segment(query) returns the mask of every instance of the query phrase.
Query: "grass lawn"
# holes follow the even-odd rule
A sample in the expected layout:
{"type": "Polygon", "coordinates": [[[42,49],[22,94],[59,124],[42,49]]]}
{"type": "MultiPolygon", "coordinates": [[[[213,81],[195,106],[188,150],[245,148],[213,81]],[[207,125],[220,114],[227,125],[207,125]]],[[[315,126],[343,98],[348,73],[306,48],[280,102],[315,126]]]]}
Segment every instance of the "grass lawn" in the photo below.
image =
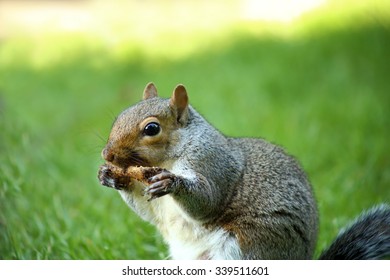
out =
{"type": "Polygon", "coordinates": [[[390,202],[390,150],[388,145],[390,137],[390,24],[389,3],[377,0],[373,6],[368,1],[348,1],[340,6],[336,0],[289,25],[257,22],[242,23],[218,32],[208,30],[159,35],[151,42],[130,38],[113,45],[103,38],[77,34],[43,34],[39,36],[14,36],[0,42],[0,259],[167,259],[166,247],[155,229],[132,213],[114,190],[100,186],[96,177],[101,160],[100,155],[115,116],[122,110],[138,101],[147,82],[154,81],[162,96],[168,97],[177,83],[186,84],[191,104],[220,131],[231,136],[261,137],[283,146],[301,161],[314,187],[320,214],[320,230],[316,255],[332,240],[340,229],[363,210],[381,202],[390,202]]]}

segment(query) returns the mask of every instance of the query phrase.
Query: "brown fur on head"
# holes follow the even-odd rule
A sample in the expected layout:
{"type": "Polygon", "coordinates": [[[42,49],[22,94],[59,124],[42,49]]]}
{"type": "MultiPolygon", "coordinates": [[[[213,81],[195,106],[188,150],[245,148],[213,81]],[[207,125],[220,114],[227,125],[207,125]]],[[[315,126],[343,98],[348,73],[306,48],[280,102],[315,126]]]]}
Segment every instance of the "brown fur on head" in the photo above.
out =
{"type": "Polygon", "coordinates": [[[178,129],[186,125],[188,118],[188,98],[186,90],[183,85],[178,85],[169,100],[158,97],[157,90],[153,83],[149,83],[144,90],[142,101],[127,109],[120,114],[114,123],[106,146],[102,152],[102,157],[107,161],[119,167],[125,168],[132,165],[139,166],[158,166],[167,160],[167,150],[179,140],[178,129]]]}

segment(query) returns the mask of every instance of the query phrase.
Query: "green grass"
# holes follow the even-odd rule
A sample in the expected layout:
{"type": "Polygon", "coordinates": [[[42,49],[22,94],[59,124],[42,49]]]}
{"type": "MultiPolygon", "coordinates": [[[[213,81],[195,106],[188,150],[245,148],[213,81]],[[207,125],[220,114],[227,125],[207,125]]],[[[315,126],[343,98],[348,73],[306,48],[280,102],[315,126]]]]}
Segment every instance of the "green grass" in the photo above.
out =
{"type": "Polygon", "coordinates": [[[378,2],[383,9],[373,8],[361,0],[338,8],[337,3],[312,13],[290,26],[268,25],[261,23],[243,24],[218,36],[205,31],[195,34],[193,48],[177,46],[180,56],[169,55],[176,49],[165,42],[162,49],[151,50],[129,40],[110,48],[102,39],[76,35],[43,35],[39,38],[27,37],[11,38],[0,43],[0,259],[158,259],[167,257],[165,245],[154,228],[132,213],[114,190],[100,186],[96,178],[97,169],[102,162],[100,155],[114,118],[121,110],[138,101],[146,82],[154,81],[162,95],[168,97],[176,83],[186,84],[192,105],[223,133],[233,136],[262,137],[283,146],[301,161],[314,187],[319,206],[321,222],[317,253],[331,241],[342,226],[363,210],[375,204],[390,201],[390,151],[388,147],[390,122],[390,55],[390,16],[384,13],[385,1],[378,2]]]}

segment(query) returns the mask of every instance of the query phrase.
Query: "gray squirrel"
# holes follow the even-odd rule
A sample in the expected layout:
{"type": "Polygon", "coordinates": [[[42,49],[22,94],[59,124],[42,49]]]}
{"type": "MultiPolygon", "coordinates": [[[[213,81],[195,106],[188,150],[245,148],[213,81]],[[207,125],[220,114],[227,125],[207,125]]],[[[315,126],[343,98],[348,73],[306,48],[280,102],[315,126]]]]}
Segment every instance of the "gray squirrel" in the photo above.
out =
{"type": "MultiPolygon", "coordinates": [[[[189,105],[187,92],[183,85],[178,85],[169,99],[159,98],[154,83],[149,83],[144,90],[142,101],[123,111],[114,122],[107,144],[101,153],[106,163],[99,168],[98,177],[101,184],[118,190],[123,199],[140,217],[156,226],[169,246],[170,257],[174,259],[312,259],[316,244],[318,227],[318,216],[316,203],[310,183],[298,162],[280,147],[260,139],[226,137],[211,125],[189,105]]],[[[331,246],[321,254],[320,259],[377,259],[390,256],[390,206],[383,204],[365,213],[339,235],[331,246]]]]}

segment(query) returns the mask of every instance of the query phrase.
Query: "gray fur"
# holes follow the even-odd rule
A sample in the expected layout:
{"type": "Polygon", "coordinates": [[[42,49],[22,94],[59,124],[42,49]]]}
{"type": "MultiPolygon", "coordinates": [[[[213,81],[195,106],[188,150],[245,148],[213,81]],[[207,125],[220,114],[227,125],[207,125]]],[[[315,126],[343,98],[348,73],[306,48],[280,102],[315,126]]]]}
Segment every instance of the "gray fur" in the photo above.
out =
{"type": "Polygon", "coordinates": [[[314,250],[317,234],[317,211],[310,184],[301,168],[295,159],[289,156],[279,147],[260,139],[231,138],[225,137],[203,119],[195,110],[191,108],[189,122],[182,132],[182,155],[179,160],[185,160],[187,165],[199,175],[199,180],[191,184],[183,185],[182,190],[174,196],[193,217],[203,220],[207,225],[216,225],[231,228],[233,234],[241,235],[249,240],[243,240],[241,249],[244,259],[311,259],[314,250]]]}

